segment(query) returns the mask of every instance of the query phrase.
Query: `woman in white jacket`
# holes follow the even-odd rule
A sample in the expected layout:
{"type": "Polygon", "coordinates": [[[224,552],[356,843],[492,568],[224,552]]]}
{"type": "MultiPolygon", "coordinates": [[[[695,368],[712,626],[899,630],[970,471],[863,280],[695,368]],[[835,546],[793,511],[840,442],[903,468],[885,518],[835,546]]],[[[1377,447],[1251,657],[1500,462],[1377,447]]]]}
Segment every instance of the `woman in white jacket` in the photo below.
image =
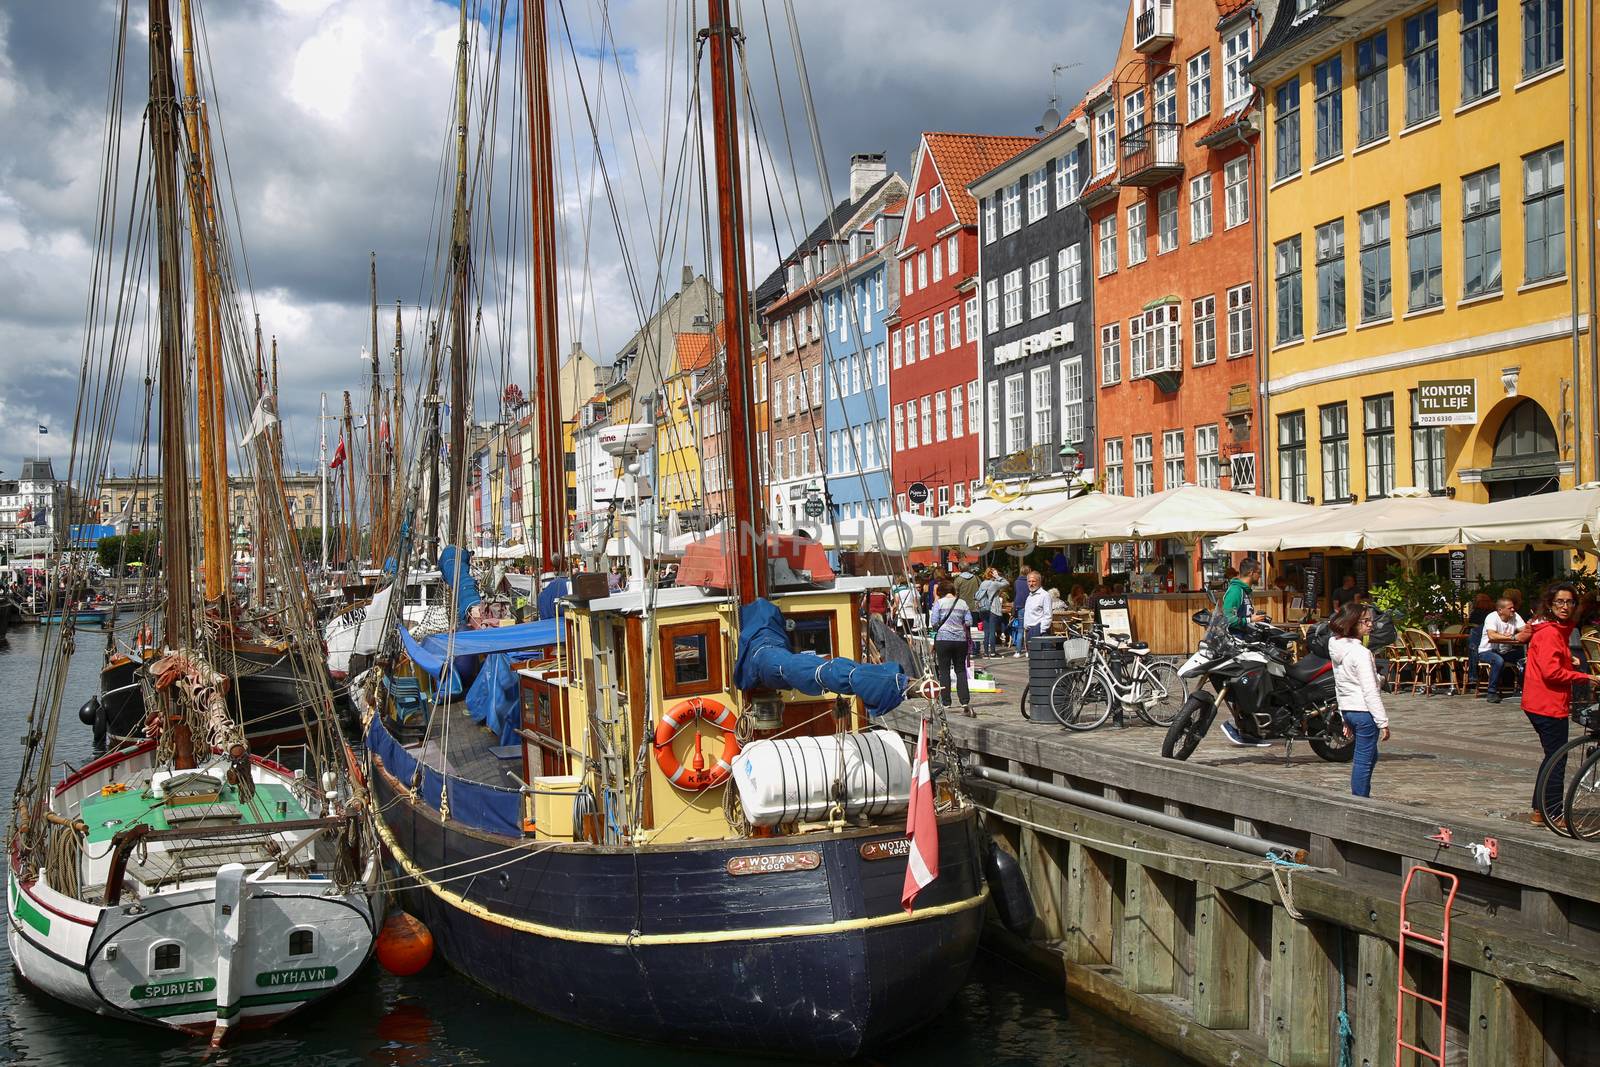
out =
{"type": "Polygon", "coordinates": [[[1333,666],[1338,707],[1344,720],[1346,736],[1354,736],[1355,746],[1351,776],[1352,795],[1369,797],[1373,770],[1378,758],[1378,744],[1390,738],[1388,719],[1380,694],[1373,654],[1363,642],[1372,629],[1374,618],[1370,606],[1353,603],[1343,606],[1329,625],[1333,635],[1328,645],[1333,666]]]}

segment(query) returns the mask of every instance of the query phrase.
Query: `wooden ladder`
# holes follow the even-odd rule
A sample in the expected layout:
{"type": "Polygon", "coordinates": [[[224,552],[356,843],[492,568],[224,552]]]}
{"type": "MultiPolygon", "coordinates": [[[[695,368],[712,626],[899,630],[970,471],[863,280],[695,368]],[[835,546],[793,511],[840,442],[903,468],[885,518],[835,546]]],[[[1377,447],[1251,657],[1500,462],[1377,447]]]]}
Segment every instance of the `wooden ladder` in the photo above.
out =
{"type": "Polygon", "coordinates": [[[1459,886],[1459,877],[1452,873],[1422,866],[1409,869],[1403,884],[1400,900],[1397,982],[1395,1067],[1406,1067],[1403,1054],[1408,1050],[1415,1054],[1415,1063],[1430,1061],[1439,1067],[1444,1067],[1449,985],[1451,911],[1459,886]],[[1408,916],[1408,905],[1414,879],[1419,873],[1435,877],[1444,893],[1442,930],[1439,937],[1415,931],[1408,916]],[[1408,942],[1419,942],[1437,949],[1441,959],[1440,995],[1437,999],[1425,995],[1417,988],[1408,986],[1406,966],[1408,942]],[[1407,997],[1433,1006],[1438,1010],[1439,1027],[1436,1051],[1432,1052],[1404,1040],[1407,997]]]}

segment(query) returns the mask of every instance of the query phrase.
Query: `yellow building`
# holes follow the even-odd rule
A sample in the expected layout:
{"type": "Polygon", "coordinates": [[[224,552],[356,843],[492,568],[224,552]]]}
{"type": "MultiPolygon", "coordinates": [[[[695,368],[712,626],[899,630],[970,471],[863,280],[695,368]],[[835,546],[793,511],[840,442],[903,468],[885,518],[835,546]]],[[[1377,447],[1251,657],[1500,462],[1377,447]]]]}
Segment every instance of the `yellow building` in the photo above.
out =
{"type": "Polygon", "coordinates": [[[1440,0],[1283,0],[1250,72],[1265,101],[1261,175],[1266,186],[1259,235],[1263,300],[1261,375],[1269,492],[1319,503],[1372,499],[1406,486],[1477,502],[1569,487],[1596,477],[1594,373],[1591,152],[1594,124],[1584,61],[1593,8],[1583,0],[1440,0]],[[1577,55],[1567,55],[1569,28],[1577,31],[1577,55]]]}
{"type": "Polygon", "coordinates": [[[687,524],[697,524],[701,518],[702,490],[702,465],[701,434],[696,417],[698,406],[694,397],[701,375],[710,365],[712,336],[708,333],[678,333],[674,340],[674,359],[671,371],[662,384],[655,419],[657,429],[655,493],[660,517],[676,511],[687,524]]]}

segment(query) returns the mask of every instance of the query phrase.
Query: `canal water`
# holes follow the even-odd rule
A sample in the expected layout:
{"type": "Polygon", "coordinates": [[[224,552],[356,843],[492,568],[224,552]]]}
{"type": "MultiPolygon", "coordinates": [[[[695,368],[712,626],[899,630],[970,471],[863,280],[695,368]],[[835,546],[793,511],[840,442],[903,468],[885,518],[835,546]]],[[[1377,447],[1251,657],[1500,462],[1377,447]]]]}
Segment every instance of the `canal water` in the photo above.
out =
{"type": "MultiPolygon", "coordinates": [[[[674,1051],[631,1044],[547,1021],[496,997],[435,963],[421,976],[399,980],[372,964],[349,990],[264,1033],[236,1035],[221,1051],[209,1054],[204,1043],[156,1029],[103,1019],[50,1000],[21,981],[6,956],[0,979],[0,1063],[113,1067],[290,1067],[422,1067],[509,1063],[552,1066],[644,1063],[655,1067],[735,1067],[751,1058],[674,1051]]],[[[939,1022],[863,1061],[871,1065],[1021,1067],[1183,1067],[1186,1062],[1133,1035],[1112,1020],[1065,1002],[1057,990],[985,953],[955,1003],[939,1022]]],[[[19,742],[37,680],[43,630],[18,625],[0,650],[0,785],[8,811],[20,759],[19,742]]],[[[79,766],[90,756],[89,730],[78,723],[75,710],[94,692],[103,639],[97,630],[81,634],[64,702],[58,758],[79,766]]]]}

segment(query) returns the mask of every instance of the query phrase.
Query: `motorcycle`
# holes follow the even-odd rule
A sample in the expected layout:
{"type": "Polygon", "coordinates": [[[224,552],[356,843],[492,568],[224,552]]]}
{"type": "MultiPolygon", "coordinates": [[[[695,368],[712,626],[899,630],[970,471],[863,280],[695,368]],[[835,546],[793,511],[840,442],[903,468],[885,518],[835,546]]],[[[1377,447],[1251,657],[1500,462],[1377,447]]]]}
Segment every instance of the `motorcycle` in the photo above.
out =
{"type": "MultiPolygon", "coordinates": [[[[1220,701],[1226,701],[1237,736],[1249,745],[1278,740],[1307,742],[1320,758],[1333,762],[1349,762],[1354,756],[1354,739],[1347,736],[1337,704],[1331,661],[1327,657],[1325,623],[1313,637],[1311,653],[1296,660],[1292,655],[1293,637],[1273,626],[1251,623],[1241,633],[1230,630],[1221,612],[1200,611],[1192,619],[1207,630],[1196,651],[1179,669],[1180,678],[1197,681],[1166,735],[1162,747],[1162,757],[1183,760],[1191,756],[1214,722],[1220,701]]],[[[1374,632],[1392,632],[1393,626],[1384,619],[1385,629],[1374,632]]]]}

